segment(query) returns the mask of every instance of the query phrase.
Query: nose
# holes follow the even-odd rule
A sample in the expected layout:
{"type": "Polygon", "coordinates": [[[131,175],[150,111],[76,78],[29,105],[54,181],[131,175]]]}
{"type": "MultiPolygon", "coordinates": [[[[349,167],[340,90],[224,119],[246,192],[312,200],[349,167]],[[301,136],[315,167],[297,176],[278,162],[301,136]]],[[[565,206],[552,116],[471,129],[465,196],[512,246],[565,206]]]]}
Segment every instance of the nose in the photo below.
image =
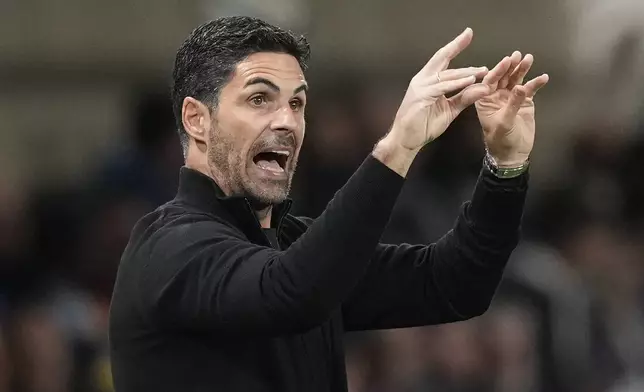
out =
{"type": "Polygon", "coordinates": [[[289,105],[281,108],[277,110],[271,124],[271,129],[275,131],[279,130],[284,131],[294,132],[297,130],[298,124],[297,114],[293,112],[289,105]]]}

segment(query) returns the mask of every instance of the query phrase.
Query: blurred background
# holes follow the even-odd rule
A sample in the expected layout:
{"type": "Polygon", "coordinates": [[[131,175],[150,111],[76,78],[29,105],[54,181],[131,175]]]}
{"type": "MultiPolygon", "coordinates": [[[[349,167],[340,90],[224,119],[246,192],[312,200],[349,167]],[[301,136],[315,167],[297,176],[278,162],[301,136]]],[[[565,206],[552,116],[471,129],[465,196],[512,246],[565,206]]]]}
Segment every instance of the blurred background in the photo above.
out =
{"type": "MultiPolygon", "coordinates": [[[[169,82],[175,50],[197,24],[222,15],[241,14],[258,16],[307,35],[312,45],[307,137],[293,191],[295,213],[316,217],[389,127],[408,82],[435,50],[470,25],[475,31],[474,43],[452,65],[492,65],[515,49],[535,55],[534,75],[548,72],[552,80],[537,98],[537,137],[522,243],[514,254],[490,311],[480,318],[450,325],[350,334],[347,340],[347,367],[351,392],[564,392],[644,392],[644,179],[644,3],[640,0],[443,1],[429,0],[148,0],[101,2],[93,0],[0,0],[0,377],[0,392],[112,392],[107,346],[106,322],[115,271],[135,220],[174,196],[182,159],[169,101],[169,82]]],[[[483,152],[476,115],[471,109],[461,115],[448,131],[416,160],[384,239],[391,242],[433,242],[450,229],[462,203],[469,198],[481,164],[483,152]]]]}

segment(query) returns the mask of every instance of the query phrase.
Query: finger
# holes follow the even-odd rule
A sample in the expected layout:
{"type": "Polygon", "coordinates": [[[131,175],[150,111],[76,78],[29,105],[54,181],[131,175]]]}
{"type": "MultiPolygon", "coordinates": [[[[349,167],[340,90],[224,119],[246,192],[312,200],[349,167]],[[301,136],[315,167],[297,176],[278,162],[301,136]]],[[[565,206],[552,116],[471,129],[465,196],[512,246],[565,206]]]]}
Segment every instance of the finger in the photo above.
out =
{"type": "Polygon", "coordinates": [[[468,27],[460,34],[449,43],[438,50],[427,63],[423,69],[424,72],[432,74],[445,69],[449,64],[449,62],[465,49],[471,42],[473,37],[473,33],[472,29],[468,27]]]}
{"type": "Polygon", "coordinates": [[[487,67],[471,67],[467,68],[453,69],[449,69],[442,71],[438,72],[428,79],[428,83],[431,84],[439,83],[445,81],[455,80],[465,78],[471,76],[475,76],[477,80],[485,76],[488,71],[487,67]]]}
{"type": "Polygon", "coordinates": [[[512,91],[511,95],[508,102],[503,110],[502,121],[506,124],[511,124],[513,121],[526,98],[527,94],[526,88],[523,86],[515,86],[512,91]]]}
{"type": "Polygon", "coordinates": [[[476,82],[475,76],[469,76],[469,77],[448,81],[444,81],[430,86],[431,88],[431,92],[430,96],[434,97],[438,97],[464,88],[476,82]]]}
{"type": "Polygon", "coordinates": [[[527,54],[512,73],[509,79],[508,84],[506,87],[508,89],[512,89],[514,86],[522,84],[525,76],[526,76],[533,64],[535,58],[531,54],[527,54]]]}
{"type": "Polygon", "coordinates": [[[512,72],[513,71],[514,71],[521,61],[522,56],[520,52],[519,51],[515,51],[515,53],[514,51],[510,57],[511,61],[511,63],[508,72],[504,75],[503,76],[499,82],[498,87],[502,89],[507,88],[510,76],[511,76],[512,72]]]}
{"type": "Polygon", "coordinates": [[[532,98],[537,92],[541,88],[547,84],[549,80],[549,76],[546,74],[544,74],[531,80],[527,82],[524,86],[526,93],[527,97],[532,98]]]}
{"type": "Polygon", "coordinates": [[[483,84],[484,83],[491,86],[496,87],[496,85],[499,81],[508,71],[510,67],[511,63],[511,59],[506,56],[491,70],[488,73],[483,80],[483,84]]]}
{"type": "Polygon", "coordinates": [[[489,85],[483,83],[479,83],[468,86],[456,95],[448,99],[451,104],[459,113],[475,102],[482,98],[491,93],[493,88],[489,85]]]}

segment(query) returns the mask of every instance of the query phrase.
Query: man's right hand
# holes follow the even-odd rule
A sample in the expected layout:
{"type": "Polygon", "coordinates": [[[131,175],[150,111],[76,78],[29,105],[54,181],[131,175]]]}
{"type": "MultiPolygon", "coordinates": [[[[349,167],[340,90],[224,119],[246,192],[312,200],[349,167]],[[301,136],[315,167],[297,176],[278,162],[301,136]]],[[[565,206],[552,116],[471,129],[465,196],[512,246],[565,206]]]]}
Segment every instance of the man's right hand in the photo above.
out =
{"type": "Polygon", "coordinates": [[[490,71],[485,83],[475,83],[477,79],[482,78],[489,73],[487,67],[474,67],[455,69],[447,69],[450,62],[471,43],[473,36],[472,30],[468,28],[452,41],[437,51],[420,72],[413,77],[396,115],[391,131],[379,142],[374,151],[374,156],[400,175],[405,176],[415,156],[423,146],[439,137],[463,110],[481,98],[495,91],[497,81],[507,72],[511,62],[510,58],[506,57],[490,71]],[[458,94],[447,99],[446,95],[460,90],[458,94]]]}

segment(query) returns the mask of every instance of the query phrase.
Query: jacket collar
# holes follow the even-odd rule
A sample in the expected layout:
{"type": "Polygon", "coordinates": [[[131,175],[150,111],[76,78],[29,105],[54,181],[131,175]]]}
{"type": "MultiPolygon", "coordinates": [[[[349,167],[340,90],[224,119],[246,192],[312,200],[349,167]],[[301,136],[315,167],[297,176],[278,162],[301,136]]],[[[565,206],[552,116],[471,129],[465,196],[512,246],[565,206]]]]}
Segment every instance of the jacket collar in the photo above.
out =
{"type": "MultiPolygon", "coordinates": [[[[196,170],[183,166],[180,170],[178,191],[176,199],[184,202],[197,208],[202,211],[216,215],[221,215],[222,208],[234,218],[241,227],[242,231],[247,232],[254,229],[262,229],[248,199],[241,196],[226,196],[213,179],[196,170]]],[[[288,213],[292,203],[292,199],[288,199],[284,202],[273,206],[271,227],[277,228],[279,233],[283,219],[288,213]]]]}

